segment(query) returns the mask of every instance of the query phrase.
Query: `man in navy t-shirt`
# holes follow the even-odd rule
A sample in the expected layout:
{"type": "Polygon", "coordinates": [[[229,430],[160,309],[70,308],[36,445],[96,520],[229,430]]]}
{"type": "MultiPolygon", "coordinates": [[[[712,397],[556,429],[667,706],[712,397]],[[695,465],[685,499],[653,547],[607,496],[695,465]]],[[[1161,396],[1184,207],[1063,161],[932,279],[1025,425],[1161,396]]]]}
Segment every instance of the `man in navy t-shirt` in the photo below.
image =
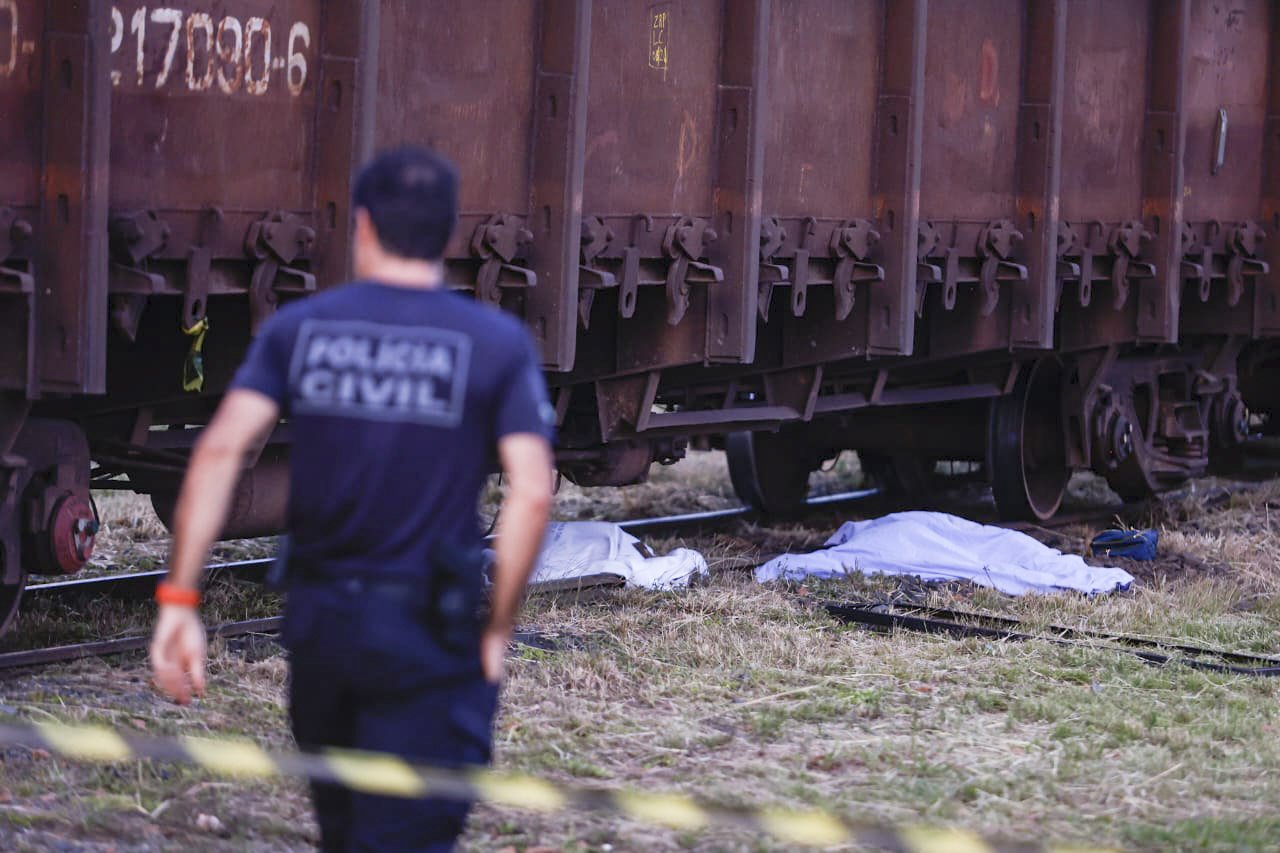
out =
{"type": "MultiPolygon", "coordinates": [[[[518,605],[540,546],[553,490],[550,428],[554,419],[531,340],[518,320],[443,288],[443,253],[456,219],[457,178],[448,161],[421,149],[402,149],[376,158],[356,180],[354,259],[358,281],[285,306],[262,328],[223,402],[195,448],[176,508],[170,576],[156,591],[161,605],[151,651],[155,683],[181,703],[204,690],[205,632],[196,610],[201,567],[221,527],[245,457],[284,416],[292,433],[287,605],[282,640],[291,652],[290,712],[295,736],[302,747],[337,746],[393,752],[428,763],[486,763],[504,657],[518,605]],[[477,500],[495,455],[506,478],[487,624],[476,619],[482,588],[477,500]]],[[[354,793],[332,785],[314,785],[324,849],[449,850],[462,829],[468,805],[441,801],[416,802],[354,793]]]]}

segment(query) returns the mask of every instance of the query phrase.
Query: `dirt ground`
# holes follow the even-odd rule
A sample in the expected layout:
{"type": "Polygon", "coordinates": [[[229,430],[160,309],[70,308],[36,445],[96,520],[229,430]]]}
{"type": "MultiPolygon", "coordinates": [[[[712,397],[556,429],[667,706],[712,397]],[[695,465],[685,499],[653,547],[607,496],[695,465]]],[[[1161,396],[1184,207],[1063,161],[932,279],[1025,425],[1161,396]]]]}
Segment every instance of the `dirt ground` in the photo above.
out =
{"type": "MultiPolygon", "coordinates": [[[[692,546],[708,556],[710,580],[682,592],[599,590],[533,597],[521,625],[562,641],[514,648],[496,736],[497,765],[571,783],[685,792],[725,804],[828,807],[855,819],[960,827],[1009,839],[1149,849],[1268,849],[1280,846],[1280,754],[1275,682],[1174,667],[1156,668],[1107,648],[876,633],[834,622],[813,602],[827,598],[901,597],[1016,616],[1035,626],[1066,625],[1266,654],[1280,647],[1280,569],[1276,564],[1280,483],[1204,480],[1125,522],[1160,530],[1161,559],[1123,565],[1139,579],[1129,592],[1091,599],[1068,594],[1014,598],[967,586],[932,587],[880,579],[796,586],[757,586],[747,570],[772,554],[817,548],[845,517],[829,512],[769,528],[742,520],[718,532],[648,541],[657,552],[692,546]]],[[[303,785],[293,781],[229,782],[193,769],[137,761],[89,768],[35,750],[9,749],[0,761],[0,847],[44,850],[310,849],[316,838],[303,785]]],[[[287,662],[270,637],[214,643],[209,695],[195,707],[178,708],[153,694],[138,655],[8,675],[0,683],[0,717],[92,721],[138,731],[248,737],[272,748],[289,748],[284,702],[287,662]]],[[[780,850],[769,838],[728,831],[672,832],[602,815],[547,815],[481,805],[462,846],[470,850],[780,850]]],[[[736,506],[720,454],[697,454],[631,490],[560,490],[558,517],[616,519],[736,506]]],[[[4,648],[144,631],[152,614],[147,606],[91,601],[76,609],[30,607],[4,648]]],[[[164,558],[164,534],[138,497],[101,499],[106,526],[100,571],[131,568],[164,558]]],[[[251,588],[220,586],[210,594],[210,621],[265,615],[280,605],[275,597],[251,588]]],[[[991,514],[989,494],[967,485],[937,496],[939,505],[983,518],[991,514]]],[[[1075,479],[1067,511],[1118,504],[1095,477],[1075,479]]],[[[863,485],[851,457],[815,477],[815,492],[834,492],[863,485]]],[[[1029,532],[1063,550],[1084,554],[1095,525],[1029,532]]],[[[270,543],[232,543],[228,557],[267,551],[270,543]]]]}

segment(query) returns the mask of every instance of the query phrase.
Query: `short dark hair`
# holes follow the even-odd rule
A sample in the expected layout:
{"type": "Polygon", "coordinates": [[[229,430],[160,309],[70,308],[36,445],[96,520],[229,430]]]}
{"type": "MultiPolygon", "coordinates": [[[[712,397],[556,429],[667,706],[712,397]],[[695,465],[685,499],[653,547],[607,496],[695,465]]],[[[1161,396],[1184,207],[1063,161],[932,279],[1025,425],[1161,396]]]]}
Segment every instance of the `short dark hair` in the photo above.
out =
{"type": "Polygon", "coordinates": [[[433,260],[441,258],[456,222],[458,199],[458,178],[456,169],[449,160],[437,153],[420,147],[407,146],[379,154],[360,171],[352,194],[355,206],[368,212],[380,242],[387,251],[406,258],[433,260]]]}

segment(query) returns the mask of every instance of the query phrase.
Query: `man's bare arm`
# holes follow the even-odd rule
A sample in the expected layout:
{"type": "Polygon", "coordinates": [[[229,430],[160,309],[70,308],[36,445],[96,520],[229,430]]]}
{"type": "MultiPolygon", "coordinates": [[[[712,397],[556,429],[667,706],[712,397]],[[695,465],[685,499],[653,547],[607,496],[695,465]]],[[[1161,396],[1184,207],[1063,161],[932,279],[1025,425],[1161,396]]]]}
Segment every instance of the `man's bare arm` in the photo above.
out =
{"type": "MultiPolygon", "coordinates": [[[[211,546],[225,522],[232,496],[248,451],[265,438],[278,419],[279,407],[269,397],[250,390],[235,390],[227,394],[214,417],[197,442],[179,495],[174,518],[174,539],[167,582],[175,587],[194,589],[198,586],[202,566],[211,546]]],[[[150,652],[154,681],[164,692],[182,704],[203,692],[207,636],[194,606],[170,603],[160,606],[150,652]]]]}
{"type": "Polygon", "coordinates": [[[198,584],[203,564],[214,541],[225,523],[235,486],[240,476],[246,455],[263,440],[279,419],[279,407],[272,399],[255,391],[239,389],[228,393],[196,444],[179,495],[174,514],[174,534],[168,582],[178,587],[193,588],[198,584]]]}
{"type": "Polygon", "coordinates": [[[527,582],[537,560],[552,502],[553,478],[553,459],[549,443],[541,436],[531,433],[514,433],[499,440],[498,447],[499,457],[506,481],[506,493],[501,507],[491,594],[491,616],[482,646],[482,656],[486,677],[495,682],[501,679],[503,656],[527,582]]]}

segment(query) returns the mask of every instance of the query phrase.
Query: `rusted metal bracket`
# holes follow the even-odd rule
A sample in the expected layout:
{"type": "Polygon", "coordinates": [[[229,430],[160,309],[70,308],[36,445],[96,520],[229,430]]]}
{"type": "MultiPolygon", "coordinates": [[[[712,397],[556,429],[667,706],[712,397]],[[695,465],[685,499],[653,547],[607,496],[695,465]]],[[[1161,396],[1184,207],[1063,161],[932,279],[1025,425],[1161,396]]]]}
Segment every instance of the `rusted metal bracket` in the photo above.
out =
{"type": "Polygon", "coordinates": [[[255,335],[261,324],[274,312],[280,292],[307,292],[316,290],[316,278],[310,272],[289,266],[296,261],[309,258],[315,245],[316,233],[302,218],[284,211],[277,211],[253,223],[248,230],[245,241],[246,254],[257,261],[252,274],[249,286],[251,330],[255,335]],[[281,284],[278,280],[281,276],[296,279],[299,283],[291,287],[281,284]]]}
{"type": "Polygon", "coordinates": [[[1141,222],[1131,221],[1117,226],[1109,236],[1107,245],[1113,256],[1111,279],[1113,291],[1113,308],[1118,311],[1124,308],[1128,301],[1130,280],[1141,280],[1155,278],[1156,268],[1154,264],[1138,260],[1143,242],[1151,240],[1153,235],[1145,229],[1141,222]]]}
{"type": "Polygon", "coordinates": [[[662,245],[664,256],[670,260],[665,283],[668,311],[667,320],[669,325],[678,325],[688,310],[691,283],[720,283],[725,279],[722,268],[697,260],[706,254],[706,246],[717,239],[718,235],[711,227],[708,220],[687,216],[683,216],[667,228],[662,245]]]}
{"type": "Polygon", "coordinates": [[[502,288],[529,288],[537,286],[537,274],[532,270],[512,263],[528,246],[533,236],[521,217],[509,214],[496,214],[475,229],[471,242],[472,255],[482,260],[477,276],[475,290],[477,298],[494,305],[501,305],[502,288]]]}
{"type": "Polygon", "coordinates": [[[777,217],[769,217],[762,223],[758,294],[757,302],[759,315],[763,321],[768,322],[774,289],[778,287],[790,288],[790,309],[793,317],[804,317],[807,305],[807,292],[810,281],[810,266],[811,252],[808,246],[809,239],[816,231],[817,220],[811,216],[802,220],[799,244],[790,259],[790,266],[777,262],[774,256],[786,242],[788,233],[777,217]]]}
{"type": "Polygon", "coordinates": [[[142,315],[146,309],[150,295],[164,291],[166,282],[163,276],[149,272],[144,267],[147,259],[161,254],[168,245],[171,228],[154,210],[120,212],[111,216],[108,228],[110,249],[114,258],[110,264],[109,290],[110,294],[109,311],[112,325],[131,341],[135,340],[142,315]]]}
{"type": "Polygon", "coordinates": [[[1225,241],[1224,253],[1215,252],[1216,240],[1222,233],[1222,224],[1214,221],[1207,224],[1205,239],[1201,239],[1192,223],[1184,223],[1182,233],[1183,260],[1181,266],[1184,279],[1195,284],[1198,297],[1202,303],[1209,302],[1212,290],[1212,281],[1225,280],[1227,284],[1227,305],[1233,307],[1239,303],[1245,292],[1245,279],[1266,275],[1270,267],[1268,263],[1256,257],[1264,247],[1266,234],[1257,223],[1248,221],[1235,226],[1225,241]]]}
{"type": "Polygon", "coordinates": [[[640,285],[640,269],[641,251],[638,245],[641,227],[647,233],[652,232],[654,225],[653,218],[645,214],[638,214],[632,218],[628,246],[623,249],[622,267],[619,288],[618,305],[620,318],[628,319],[634,316],[638,297],[638,289],[640,285]]]}
{"type": "Polygon", "coordinates": [[[34,290],[34,277],[23,271],[4,264],[14,255],[19,245],[26,243],[34,232],[31,223],[18,217],[17,213],[12,208],[2,207],[0,211],[0,292],[10,291],[30,295],[34,290]]]}
{"type": "Polygon", "coordinates": [[[790,409],[795,413],[796,419],[807,421],[812,419],[816,406],[822,383],[824,368],[821,365],[767,373],[762,378],[769,406],[790,409]]]}
{"type": "Polygon", "coordinates": [[[1092,286],[1095,281],[1108,280],[1111,284],[1113,310],[1120,311],[1128,304],[1132,282],[1153,279],[1156,275],[1156,265],[1142,259],[1143,245],[1153,238],[1141,222],[1134,220],[1115,225],[1107,235],[1104,252],[1094,249],[1105,227],[1101,222],[1090,223],[1088,236],[1081,241],[1074,227],[1064,221],[1059,225],[1059,276],[1063,282],[1077,282],[1076,300],[1080,307],[1088,307],[1092,302],[1092,286]],[[1109,271],[1104,272],[1098,269],[1098,259],[1111,261],[1109,271]]]}
{"type": "Polygon", "coordinates": [[[167,244],[171,231],[169,225],[163,221],[155,211],[148,210],[114,214],[109,223],[110,245],[113,252],[135,266],[164,249],[167,244]]]}
{"type": "Polygon", "coordinates": [[[880,233],[874,229],[869,221],[859,219],[847,221],[833,231],[830,244],[831,255],[837,259],[832,282],[836,308],[835,315],[837,322],[846,319],[854,307],[855,285],[861,282],[883,282],[885,278],[884,268],[867,260],[880,241],[880,233]]]}
{"type": "Polygon", "coordinates": [[[192,248],[188,257],[184,286],[182,326],[185,330],[195,328],[207,315],[213,253],[209,246],[214,244],[225,216],[219,208],[208,208],[202,214],[198,244],[192,248]]]}
{"type": "Polygon", "coordinates": [[[972,253],[967,253],[954,244],[942,250],[942,266],[928,263],[929,258],[941,241],[938,229],[931,223],[921,223],[918,238],[920,260],[917,266],[917,315],[923,311],[926,284],[942,284],[942,302],[944,310],[951,311],[957,304],[959,285],[976,284],[980,286],[982,300],[980,310],[982,316],[990,316],[1000,304],[1000,282],[1026,282],[1028,274],[1027,267],[1010,259],[1023,234],[1010,219],[990,221],[979,233],[972,253]]]}
{"type": "MultiPolygon", "coordinates": [[[[597,291],[618,287],[618,280],[613,273],[596,267],[592,264],[614,239],[614,233],[598,216],[585,217],[581,225],[581,260],[579,268],[578,297],[579,323],[584,330],[589,328],[590,316],[597,291]]],[[[634,311],[634,300],[632,306],[634,311]]]]}
{"type": "Polygon", "coordinates": [[[758,284],[757,311],[762,321],[767,322],[774,289],[778,286],[786,286],[790,284],[790,270],[787,266],[774,262],[773,257],[782,247],[786,241],[787,234],[785,228],[775,215],[762,219],[760,240],[761,244],[758,284]]]}
{"type": "Polygon", "coordinates": [[[762,241],[758,303],[761,318],[767,322],[774,287],[786,287],[790,289],[790,310],[793,317],[803,317],[807,307],[807,294],[810,284],[827,284],[831,282],[812,278],[810,240],[817,232],[817,218],[809,216],[801,220],[799,244],[790,257],[790,266],[777,263],[774,256],[786,240],[787,234],[785,229],[776,218],[771,218],[762,233],[762,241]]]}
{"type": "Polygon", "coordinates": [[[1228,295],[1228,305],[1234,307],[1243,298],[1245,278],[1267,275],[1270,268],[1268,263],[1256,257],[1264,246],[1266,234],[1260,226],[1253,222],[1245,222],[1236,227],[1232,235],[1229,245],[1231,254],[1227,269],[1228,295]]]}
{"type": "Polygon", "coordinates": [[[1020,243],[1024,236],[1012,221],[1005,219],[989,223],[979,234],[977,245],[977,254],[982,260],[979,276],[983,297],[981,312],[982,316],[989,316],[995,311],[1000,299],[999,281],[1027,281],[1027,267],[1009,260],[1016,244],[1020,243]]]}

